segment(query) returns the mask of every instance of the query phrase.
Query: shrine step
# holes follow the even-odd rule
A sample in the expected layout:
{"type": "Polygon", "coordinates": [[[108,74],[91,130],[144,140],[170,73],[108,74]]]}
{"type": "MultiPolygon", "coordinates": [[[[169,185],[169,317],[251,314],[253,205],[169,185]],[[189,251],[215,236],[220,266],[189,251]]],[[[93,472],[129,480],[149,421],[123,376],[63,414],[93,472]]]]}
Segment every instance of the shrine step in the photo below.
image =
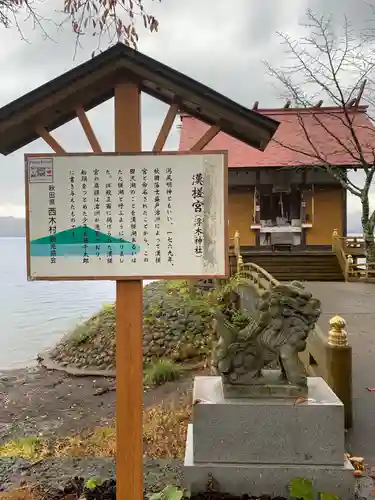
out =
{"type": "MultiPolygon", "coordinates": [[[[255,263],[267,271],[276,279],[280,281],[289,281],[293,280],[306,281],[344,281],[344,276],[337,258],[335,254],[327,252],[318,253],[316,252],[309,254],[287,253],[283,254],[279,253],[251,253],[247,254],[242,252],[244,263],[255,263]]],[[[231,274],[236,273],[236,261],[234,256],[231,256],[230,261],[231,274]]]]}

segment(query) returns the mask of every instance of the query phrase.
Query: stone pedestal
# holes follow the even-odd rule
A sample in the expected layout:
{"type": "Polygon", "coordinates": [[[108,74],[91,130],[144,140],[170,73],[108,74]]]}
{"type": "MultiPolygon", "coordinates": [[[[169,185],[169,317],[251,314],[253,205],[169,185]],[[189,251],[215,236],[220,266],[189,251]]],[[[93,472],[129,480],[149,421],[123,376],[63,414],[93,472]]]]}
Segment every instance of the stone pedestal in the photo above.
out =
{"type": "Polygon", "coordinates": [[[355,481],[351,464],[344,458],[344,406],[321,377],[308,378],[308,400],[298,403],[294,399],[268,398],[230,399],[224,397],[221,377],[209,376],[195,378],[193,401],[201,401],[193,406],[193,424],[189,425],[185,458],[185,485],[193,492],[205,491],[209,474],[220,484],[221,491],[238,495],[246,493],[256,496],[263,494],[288,497],[288,485],[293,478],[301,477],[312,480],[315,490],[334,493],[342,500],[353,500],[355,481]]]}

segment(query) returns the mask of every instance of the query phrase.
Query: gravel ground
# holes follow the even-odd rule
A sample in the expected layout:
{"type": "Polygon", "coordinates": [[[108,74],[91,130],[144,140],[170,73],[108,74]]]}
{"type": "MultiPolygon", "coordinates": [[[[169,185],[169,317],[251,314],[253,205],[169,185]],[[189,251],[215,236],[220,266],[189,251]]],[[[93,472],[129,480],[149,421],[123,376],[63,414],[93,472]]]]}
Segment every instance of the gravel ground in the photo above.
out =
{"type": "MultiPolygon", "coordinates": [[[[62,372],[52,371],[39,367],[30,369],[14,370],[0,374],[0,444],[6,441],[28,435],[57,436],[66,436],[76,434],[95,427],[111,425],[115,416],[116,402],[115,382],[114,378],[94,377],[73,377],[62,372]]],[[[144,407],[146,408],[165,400],[176,398],[180,394],[192,387],[192,381],[190,377],[152,389],[145,388],[144,395],[144,407]]]]}
{"type": "MultiPolygon", "coordinates": [[[[46,500],[60,500],[65,486],[76,476],[87,479],[91,477],[100,477],[102,480],[116,478],[116,467],[113,459],[107,458],[61,458],[44,460],[34,465],[30,462],[16,458],[0,459],[0,484],[2,490],[25,485],[38,485],[42,490],[46,500]]],[[[182,463],[174,460],[158,460],[144,459],[144,494],[145,498],[151,493],[157,492],[170,484],[180,486],[182,481],[182,463]]]]}
{"type": "MultiPolygon", "coordinates": [[[[42,489],[45,500],[61,500],[64,488],[76,476],[86,478],[99,477],[104,480],[116,478],[116,469],[114,460],[110,458],[69,458],[47,459],[34,464],[26,460],[15,458],[1,458],[0,463],[0,491],[24,485],[37,485],[42,489]]],[[[145,499],[152,493],[158,492],[168,485],[175,485],[182,488],[183,474],[183,463],[176,460],[155,460],[144,458],[144,495],[145,499]]],[[[369,500],[373,498],[374,486],[373,472],[369,471],[371,475],[367,475],[357,480],[355,500],[369,500]]]]}
{"type": "MultiPolygon", "coordinates": [[[[116,395],[114,379],[101,377],[74,377],[60,372],[37,368],[7,371],[0,374],[0,443],[28,435],[67,436],[98,426],[110,425],[115,416],[116,395]]],[[[24,484],[37,484],[43,487],[46,500],[59,499],[64,486],[75,476],[89,477],[98,476],[104,479],[116,478],[114,459],[108,458],[55,458],[34,463],[18,458],[0,458],[0,491],[24,484]]],[[[182,465],[176,461],[163,461],[144,459],[144,482],[145,494],[158,491],[168,484],[180,485],[182,465]]],[[[173,400],[192,387],[192,381],[190,377],[152,389],[145,387],[144,398],[144,408],[150,407],[163,401],[173,400]]]]}
{"type": "MultiPolygon", "coordinates": [[[[26,435],[51,435],[65,436],[110,423],[115,416],[115,379],[100,377],[73,377],[60,372],[53,372],[39,367],[31,369],[16,370],[0,373],[0,444],[5,441],[26,435]]],[[[46,500],[60,499],[62,489],[75,476],[89,477],[98,476],[104,479],[115,478],[115,467],[114,460],[110,458],[62,458],[48,459],[34,464],[19,458],[0,458],[0,491],[25,483],[38,484],[43,486],[46,500]]],[[[182,465],[179,461],[144,459],[144,486],[145,494],[158,491],[168,484],[181,485],[182,465]]],[[[149,407],[162,401],[176,398],[192,386],[191,377],[177,382],[170,383],[152,390],[145,388],[144,406],[149,407]]],[[[356,499],[374,499],[374,483],[375,471],[371,471],[358,481],[356,499]]]]}

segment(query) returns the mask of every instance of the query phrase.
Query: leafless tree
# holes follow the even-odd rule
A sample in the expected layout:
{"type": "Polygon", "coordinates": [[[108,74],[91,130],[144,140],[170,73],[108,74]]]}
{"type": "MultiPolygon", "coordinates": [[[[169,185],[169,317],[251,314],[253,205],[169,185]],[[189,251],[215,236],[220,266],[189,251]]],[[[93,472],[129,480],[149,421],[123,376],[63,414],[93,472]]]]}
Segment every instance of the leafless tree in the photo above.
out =
{"type": "Polygon", "coordinates": [[[59,0],[61,6],[56,10],[51,10],[47,19],[44,14],[46,10],[43,0],[0,0],[0,27],[17,29],[22,38],[24,38],[22,26],[26,20],[30,21],[47,36],[46,24],[51,22],[57,27],[69,24],[76,37],[77,44],[85,35],[96,36],[98,40],[98,51],[101,47],[101,43],[105,38],[105,43],[110,45],[119,41],[137,49],[138,37],[138,28],[140,23],[148,30],[153,32],[158,30],[158,20],[146,9],[145,5],[162,1],[160,0],[59,0]]]}
{"type": "Polygon", "coordinates": [[[375,134],[370,111],[369,120],[364,124],[357,111],[361,98],[370,105],[369,112],[375,100],[375,22],[372,30],[367,28],[360,33],[354,30],[346,17],[343,21],[343,28],[336,28],[332,17],[318,16],[309,10],[307,14],[307,22],[302,26],[307,34],[296,41],[284,33],[278,33],[287,50],[288,62],[284,67],[276,68],[265,62],[270,73],[284,89],[286,98],[293,103],[293,107],[301,109],[297,114],[301,133],[304,137],[305,147],[299,147],[292,144],[280,143],[283,147],[303,155],[306,160],[305,165],[312,164],[325,170],[338,180],[347,191],[359,198],[362,208],[362,215],[361,219],[368,262],[375,262],[375,244],[374,240],[375,212],[370,210],[369,192],[375,175],[375,134]],[[352,181],[353,176],[334,162],[335,154],[344,153],[363,174],[363,182],[352,181]],[[341,113],[332,113],[331,120],[340,120],[340,128],[346,130],[344,138],[330,127],[319,109],[323,102],[328,106],[343,108],[341,113]],[[315,138],[311,133],[311,126],[307,126],[307,119],[314,122],[314,128],[321,128],[326,139],[330,144],[330,155],[315,138]],[[310,112],[303,114],[303,108],[315,108],[310,112]]]}

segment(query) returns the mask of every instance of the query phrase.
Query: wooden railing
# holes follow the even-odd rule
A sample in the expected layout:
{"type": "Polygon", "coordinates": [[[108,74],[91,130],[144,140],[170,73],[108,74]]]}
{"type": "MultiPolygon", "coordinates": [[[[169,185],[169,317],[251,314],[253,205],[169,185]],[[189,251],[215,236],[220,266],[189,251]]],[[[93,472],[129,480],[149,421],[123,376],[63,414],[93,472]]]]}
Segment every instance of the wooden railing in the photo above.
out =
{"type": "Polygon", "coordinates": [[[238,270],[238,276],[243,279],[247,280],[252,283],[254,287],[256,287],[260,295],[264,292],[275,286],[279,285],[279,282],[269,273],[266,270],[254,263],[249,263],[243,264],[243,262],[238,270]]]}
{"type": "MultiPolygon", "coordinates": [[[[348,429],[352,427],[353,410],[352,399],[352,349],[348,342],[348,336],[345,329],[346,323],[343,318],[336,316],[330,320],[330,329],[328,335],[318,326],[309,334],[305,351],[299,355],[308,376],[318,376],[323,378],[344,404],[345,418],[345,427],[348,429]]],[[[236,258],[238,276],[248,281],[253,287],[259,296],[280,283],[271,274],[261,267],[254,263],[244,263],[240,251],[240,236],[237,230],[234,237],[234,251],[236,258]]],[[[351,262],[339,253],[347,274],[351,268],[351,262]]],[[[334,247],[338,252],[339,245],[334,247]]]]}
{"type": "Polygon", "coordinates": [[[359,253],[364,255],[365,251],[365,242],[363,237],[340,237],[340,241],[342,242],[342,247],[344,252],[347,254],[359,253]]]}
{"type": "Polygon", "coordinates": [[[335,229],[332,235],[332,249],[336,256],[338,260],[340,266],[344,275],[345,281],[348,281],[349,267],[348,260],[347,256],[344,251],[342,241],[342,237],[340,237],[337,230],[335,229]]]}
{"type": "Polygon", "coordinates": [[[356,281],[360,280],[361,281],[375,282],[375,263],[354,263],[352,255],[348,255],[347,262],[348,260],[348,281],[356,281]]]}
{"type": "Polygon", "coordinates": [[[338,259],[341,268],[344,274],[346,281],[367,281],[375,282],[375,263],[359,263],[354,260],[353,255],[364,255],[365,249],[364,237],[340,237],[336,229],[334,231],[332,237],[332,248],[338,259]]]}

